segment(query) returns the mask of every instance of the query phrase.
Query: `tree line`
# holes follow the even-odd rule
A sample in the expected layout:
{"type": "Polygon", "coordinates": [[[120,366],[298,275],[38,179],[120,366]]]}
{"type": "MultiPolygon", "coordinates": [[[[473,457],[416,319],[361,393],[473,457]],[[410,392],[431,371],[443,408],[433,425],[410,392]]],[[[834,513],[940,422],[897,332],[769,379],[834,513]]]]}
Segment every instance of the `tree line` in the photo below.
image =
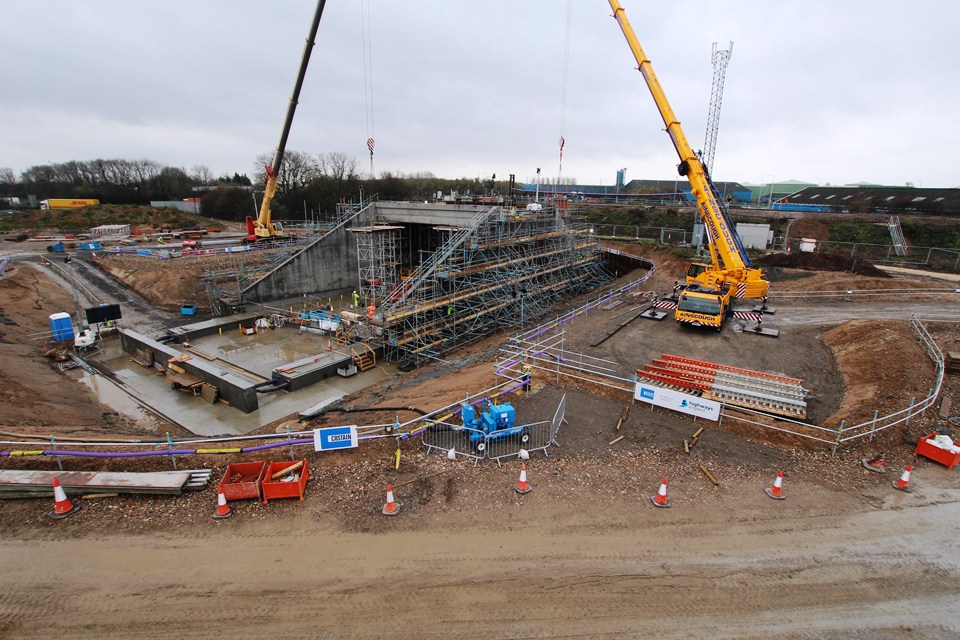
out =
{"type": "MultiPolygon", "coordinates": [[[[152,201],[200,197],[202,214],[212,218],[237,221],[256,213],[266,176],[265,167],[272,164],[272,154],[260,154],[256,160],[257,168],[252,178],[240,173],[215,177],[207,166],[197,165],[189,168],[167,166],[151,160],[104,159],[47,164],[31,166],[17,177],[10,168],[0,168],[0,197],[19,197],[23,201],[32,194],[39,200],[54,198],[96,198],[104,204],[148,204],[152,201]]],[[[338,202],[355,202],[375,195],[384,200],[431,200],[437,192],[482,195],[493,193],[505,194],[508,183],[478,178],[441,179],[428,172],[406,174],[384,172],[373,178],[361,176],[359,160],[340,152],[313,154],[291,150],[285,153],[278,178],[277,191],[271,207],[274,219],[303,219],[306,210],[311,216],[334,212],[338,202]]]]}

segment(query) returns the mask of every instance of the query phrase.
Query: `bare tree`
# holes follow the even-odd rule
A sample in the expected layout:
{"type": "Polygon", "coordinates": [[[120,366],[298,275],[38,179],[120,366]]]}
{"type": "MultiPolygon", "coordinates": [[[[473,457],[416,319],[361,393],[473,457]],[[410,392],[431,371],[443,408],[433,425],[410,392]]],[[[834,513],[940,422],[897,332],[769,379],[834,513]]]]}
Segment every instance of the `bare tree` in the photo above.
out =
{"type": "Polygon", "coordinates": [[[7,186],[14,185],[16,182],[16,177],[12,169],[8,167],[0,167],[0,185],[7,186]]]}
{"type": "Polygon", "coordinates": [[[200,185],[208,185],[213,184],[214,176],[209,167],[205,165],[194,165],[190,171],[190,177],[200,185]]]}
{"type": "Polygon", "coordinates": [[[356,158],[341,152],[332,152],[324,154],[319,154],[318,156],[320,171],[326,177],[333,179],[336,185],[336,194],[338,198],[344,195],[343,191],[344,183],[348,181],[354,181],[359,179],[359,163],[356,158]]]}
{"type": "MultiPolygon", "coordinates": [[[[320,174],[320,167],[316,159],[311,154],[290,150],[285,152],[280,168],[277,184],[277,196],[282,200],[287,198],[292,192],[305,186],[320,174]]],[[[266,167],[272,166],[273,154],[259,154],[257,158],[258,169],[256,173],[256,179],[263,185],[266,181],[266,167]]]]}

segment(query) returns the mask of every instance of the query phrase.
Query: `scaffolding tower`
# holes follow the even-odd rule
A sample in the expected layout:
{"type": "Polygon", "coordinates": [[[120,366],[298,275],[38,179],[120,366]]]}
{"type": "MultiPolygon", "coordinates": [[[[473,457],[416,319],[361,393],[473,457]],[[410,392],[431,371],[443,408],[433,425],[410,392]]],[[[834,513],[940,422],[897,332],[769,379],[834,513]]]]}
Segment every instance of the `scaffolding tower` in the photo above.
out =
{"type": "Polygon", "coordinates": [[[719,127],[720,114],[726,70],[732,54],[733,44],[731,40],[729,50],[717,50],[717,43],[713,43],[712,50],[712,60],[714,71],[707,120],[707,129],[702,158],[708,173],[712,175],[714,159],[719,127]]]}
{"type": "Polygon", "coordinates": [[[522,212],[495,207],[480,213],[465,227],[432,227],[439,238],[439,246],[421,249],[418,265],[409,276],[396,285],[380,303],[374,321],[381,324],[386,357],[399,363],[402,368],[411,368],[500,330],[518,327],[546,312],[557,303],[604,284],[614,278],[605,266],[603,253],[590,227],[572,223],[566,211],[546,207],[540,212],[522,212]]]}
{"type": "Polygon", "coordinates": [[[356,236],[359,271],[358,291],[364,307],[372,303],[376,304],[386,299],[389,293],[395,290],[398,284],[400,263],[397,238],[403,227],[399,226],[374,225],[365,227],[355,227],[347,229],[356,236]]]}

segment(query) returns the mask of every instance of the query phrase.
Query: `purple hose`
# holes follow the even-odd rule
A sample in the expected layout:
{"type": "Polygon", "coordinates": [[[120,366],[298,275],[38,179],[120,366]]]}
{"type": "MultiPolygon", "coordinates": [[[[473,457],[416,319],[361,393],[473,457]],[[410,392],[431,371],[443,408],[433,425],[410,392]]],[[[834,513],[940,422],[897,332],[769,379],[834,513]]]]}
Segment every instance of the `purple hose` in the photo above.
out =
{"type": "Polygon", "coordinates": [[[47,450],[43,451],[43,455],[54,456],[68,456],[81,457],[104,458],[112,458],[116,457],[125,458],[178,455],[189,455],[197,453],[195,449],[173,449],[173,450],[138,452],[113,453],[105,452],[71,451],[57,450],[47,450]]]}

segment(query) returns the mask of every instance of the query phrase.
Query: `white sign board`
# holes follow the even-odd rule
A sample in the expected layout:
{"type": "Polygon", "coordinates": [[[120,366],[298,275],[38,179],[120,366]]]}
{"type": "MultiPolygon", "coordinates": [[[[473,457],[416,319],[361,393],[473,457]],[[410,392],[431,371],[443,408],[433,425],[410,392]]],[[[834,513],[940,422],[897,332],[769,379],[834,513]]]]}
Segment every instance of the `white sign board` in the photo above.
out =
{"type": "Polygon", "coordinates": [[[350,448],[354,448],[358,446],[358,438],[356,425],[346,426],[314,429],[314,439],[315,451],[329,451],[350,448]]]}
{"type": "Polygon", "coordinates": [[[658,406],[715,421],[719,419],[721,404],[715,401],[705,399],[695,396],[643,383],[636,382],[635,399],[643,401],[658,406]]]}

